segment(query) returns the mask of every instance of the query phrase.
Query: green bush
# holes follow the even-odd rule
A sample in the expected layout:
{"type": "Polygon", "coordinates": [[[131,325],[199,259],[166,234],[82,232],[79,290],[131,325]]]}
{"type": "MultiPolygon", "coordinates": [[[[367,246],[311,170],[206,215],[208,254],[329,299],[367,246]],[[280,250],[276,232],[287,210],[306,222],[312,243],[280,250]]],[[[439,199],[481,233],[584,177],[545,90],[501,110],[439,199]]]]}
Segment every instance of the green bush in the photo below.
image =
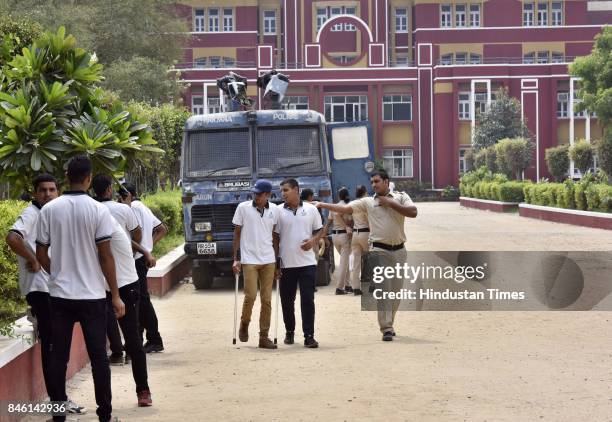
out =
{"type": "Polygon", "coordinates": [[[558,181],[563,180],[568,171],[569,165],[570,163],[568,149],[567,145],[562,145],[560,146],[546,149],[545,156],[547,167],[551,175],[558,181]]]}
{"type": "Polygon", "coordinates": [[[519,181],[522,177],[522,172],[529,167],[531,161],[533,145],[529,139],[523,138],[515,138],[511,139],[502,139],[495,145],[496,159],[496,164],[498,171],[507,175],[519,181]]]}
{"type": "Polygon", "coordinates": [[[559,206],[566,209],[575,209],[576,206],[575,201],[575,183],[571,179],[567,179],[563,185],[563,191],[560,196],[561,202],[558,201],[559,206]]]}
{"type": "Polygon", "coordinates": [[[569,148],[569,156],[574,162],[575,167],[580,170],[583,175],[586,171],[593,165],[594,150],[592,145],[588,141],[584,140],[580,140],[573,145],[569,148]]]}
{"type": "Polygon", "coordinates": [[[604,135],[604,138],[600,140],[596,143],[596,148],[598,160],[598,165],[601,170],[607,175],[608,179],[608,183],[612,183],[612,129],[608,129],[604,135]]]}
{"type": "Polygon", "coordinates": [[[608,185],[590,184],[586,189],[587,208],[589,211],[604,212],[612,212],[612,186],[608,185]]]}
{"type": "Polygon", "coordinates": [[[9,248],[5,241],[6,235],[19,215],[27,205],[27,202],[17,201],[0,201],[0,335],[8,335],[12,332],[11,328],[12,324],[19,316],[23,314],[26,308],[25,301],[21,296],[18,284],[18,266],[16,256],[9,248]]]}
{"type": "Polygon", "coordinates": [[[504,183],[499,184],[495,185],[498,187],[498,200],[505,202],[518,202],[516,203],[524,202],[524,188],[527,186],[532,184],[528,182],[509,181],[504,183]]]}
{"type": "Polygon", "coordinates": [[[451,186],[446,186],[448,187],[445,187],[441,194],[441,197],[446,200],[450,200],[454,201],[458,200],[459,195],[459,191],[455,187],[451,186]]]}
{"type": "Polygon", "coordinates": [[[575,202],[576,209],[581,210],[587,210],[588,205],[587,202],[586,193],[588,186],[594,182],[594,176],[589,172],[584,174],[581,180],[575,184],[574,194],[575,202]]]}
{"type": "Polygon", "coordinates": [[[173,190],[171,191],[161,192],[143,197],[143,203],[148,206],[158,219],[160,219],[168,229],[169,235],[179,234],[183,234],[183,218],[181,198],[181,194],[180,190],[173,190]]]}
{"type": "Polygon", "coordinates": [[[535,185],[533,184],[528,184],[523,186],[524,201],[529,204],[533,204],[533,193],[535,189],[535,185]]]}

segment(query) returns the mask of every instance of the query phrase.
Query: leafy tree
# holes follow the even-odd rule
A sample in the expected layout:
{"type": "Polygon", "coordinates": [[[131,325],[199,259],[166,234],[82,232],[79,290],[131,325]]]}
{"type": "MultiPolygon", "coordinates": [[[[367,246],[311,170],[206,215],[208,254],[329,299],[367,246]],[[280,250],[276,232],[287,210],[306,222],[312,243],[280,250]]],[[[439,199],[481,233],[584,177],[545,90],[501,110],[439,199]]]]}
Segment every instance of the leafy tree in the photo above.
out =
{"type": "Polygon", "coordinates": [[[579,96],[583,101],[575,106],[579,110],[587,110],[590,112],[595,112],[600,123],[604,128],[608,128],[612,122],[612,26],[606,26],[600,34],[596,36],[594,48],[589,56],[577,58],[570,67],[570,73],[574,76],[581,78],[581,87],[579,91],[579,96]]]}
{"type": "Polygon", "coordinates": [[[599,169],[603,171],[607,175],[608,183],[612,184],[612,131],[608,130],[602,139],[597,142],[596,146],[598,161],[598,165],[599,169]]]}
{"type": "Polygon", "coordinates": [[[495,102],[491,104],[488,110],[481,114],[478,119],[474,134],[473,145],[478,150],[493,145],[502,139],[522,138],[529,139],[532,137],[528,129],[521,119],[521,106],[517,99],[509,97],[506,89],[502,88],[496,92],[497,97],[495,102]]]}
{"type": "Polygon", "coordinates": [[[569,158],[568,145],[562,145],[560,146],[554,147],[546,149],[545,156],[547,167],[550,173],[555,179],[557,181],[562,181],[565,177],[568,171],[569,165],[570,163],[569,158]]]}
{"type": "Polygon", "coordinates": [[[594,154],[593,153],[593,148],[591,144],[585,140],[580,140],[569,148],[569,156],[574,162],[575,167],[579,169],[583,175],[592,167],[594,154]]]}
{"type": "Polygon", "coordinates": [[[504,173],[509,177],[517,180],[522,179],[522,174],[524,170],[528,168],[532,158],[532,144],[529,139],[519,138],[513,139],[505,139],[501,140],[495,145],[496,155],[496,161],[498,169],[504,173]]]}

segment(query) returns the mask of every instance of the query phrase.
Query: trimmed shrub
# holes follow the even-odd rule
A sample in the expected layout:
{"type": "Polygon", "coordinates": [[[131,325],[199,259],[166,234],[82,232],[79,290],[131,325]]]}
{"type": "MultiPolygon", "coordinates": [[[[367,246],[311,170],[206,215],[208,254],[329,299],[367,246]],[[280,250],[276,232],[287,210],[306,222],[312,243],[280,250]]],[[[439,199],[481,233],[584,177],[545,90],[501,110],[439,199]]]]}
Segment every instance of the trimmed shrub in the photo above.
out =
{"type": "Polygon", "coordinates": [[[590,184],[586,189],[585,195],[587,202],[587,208],[589,211],[604,212],[612,212],[612,186],[606,185],[590,184]]]}
{"type": "Polygon", "coordinates": [[[608,129],[603,138],[596,143],[596,148],[598,160],[598,165],[601,170],[607,175],[608,179],[608,183],[612,183],[612,129],[608,129]]]}
{"type": "Polygon", "coordinates": [[[559,206],[566,209],[575,209],[576,206],[575,201],[575,183],[571,179],[567,179],[563,185],[563,191],[560,196],[561,202],[558,201],[559,206]]]}
{"type": "Polygon", "coordinates": [[[531,183],[525,182],[511,181],[499,184],[496,184],[498,191],[498,198],[497,200],[505,202],[524,202],[524,191],[526,187],[532,185],[531,183]]]}
{"type": "Polygon", "coordinates": [[[560,146],[546,149],[545,156],[547,167],[552,176],[558,181],[560,181],[564,179],[568,171],[570,163],[568,147],[565,144],[560,146]]]}
{"type": "Polygon", "coordinates": [[[159,192],[155,194],[149,195],[143,198],[143,203],[148,206],[156,217],[162,221],[168,230],[169,234],[179,234],[183,233],[183,218],[181,198],[181,194],[180,190],[171,190],[173,191],[159,192]]]}
{"type": "Polygon", "coordinates": [[[497,170],[512,178],[519,180],[522,178],[522,172],[529,167],[532,156],[532,144],[528,139],[522,138],[515,138],[513,139],[502,139],[495,145],[497,170]]]}
{"type": "Polygon", "coordinates": [[[581,140],[573,144],[569,149],[569,156],[574,162],[575,167],[580,170],[583,175],[587,172],[587,170],[593,166],[593,147],[590,143],[585,140],[581,140]]]}
{"type": "Polygon", "coordinates": [[[588,204],[587,205],[586,191],[589,185],[593,183],[595,177],[590,173],[586,173],[579,182],[575,183],[574,193],[575,203],[576,209],[581,210],[587,210],[588,204]]]}

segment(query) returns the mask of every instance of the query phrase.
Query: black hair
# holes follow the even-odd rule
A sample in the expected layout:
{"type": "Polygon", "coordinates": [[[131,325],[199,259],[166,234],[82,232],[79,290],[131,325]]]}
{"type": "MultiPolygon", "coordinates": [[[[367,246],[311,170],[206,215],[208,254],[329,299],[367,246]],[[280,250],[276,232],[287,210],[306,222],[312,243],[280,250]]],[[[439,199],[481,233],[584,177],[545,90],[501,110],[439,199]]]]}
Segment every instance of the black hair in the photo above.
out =
{"type": "Polygon", "coordinates": [[[296,179],[290,178],[286,178],[288,179],[284,179],[280,184],[281,186],[287,184],[293,189],[294,188],[299,188],[299,184],[296,179]]]}
{"type": "Polygon", "coordinates": [[[358,185],[356,188],[356,198],[360,198],[366,195],[367,194],[367,190],[365,186],[361,185],[358,185]]]}
{"type": "Polygon", "coordinates": [[[338,196],[340,200],[348,204],[350,201],[350,197],[349,190],[345,187],[341,187],[338,191],[338,196]]]}
{"type": "Polygon", "coordinates": [[[308,199],[314,196],[314,194],[313,190],[309,188],[304,188],[306,189],[303,189],[300,195],[300,199],[304,201],[305,200],[310,200],[308,199]]]}
{"type": "Polygon", "coordinates": [[[57,180],[53,175],[46,173],[42,173],[35,177],[33,181],[34,192],[36,192],[40,183],[51,182],[55,184],[56,188],[57,189],[58,189],[58,185],[57,180]]]}
{"type": "Polygon", "coordinates": [[[69,162],[67,168],[67,176],[70,183],[80,183],[84,182],[87,177],[91,175],[92,171],[92,163],[90,159],[85,155],[79,155],[72,158],[69,162]]]}
{"type": "Polygon", "coordinates": [[[373,172],[370,176],[370,178],[377,176],[381,177],[382,180],[389,180],[389,176],[386,170],[382,169],[381,169],[373,172]]]}
{"type": "Polygon", "coordinates": [[[124,183],[123,183],[119,192],[119,193],[122,198],[126,198],[128,195],[128,193],[131,194],[133,198],[137,197],[136,185],[130,182],[126,182],[124,183]]]}
{"type": "Polygon", "coordinates": [[[97,197],[101,198],[108,188],[113,185],[113,180],[109,175],[101,173],[93,177],[92,183],[92,187],[94,192],[97,197]]]}

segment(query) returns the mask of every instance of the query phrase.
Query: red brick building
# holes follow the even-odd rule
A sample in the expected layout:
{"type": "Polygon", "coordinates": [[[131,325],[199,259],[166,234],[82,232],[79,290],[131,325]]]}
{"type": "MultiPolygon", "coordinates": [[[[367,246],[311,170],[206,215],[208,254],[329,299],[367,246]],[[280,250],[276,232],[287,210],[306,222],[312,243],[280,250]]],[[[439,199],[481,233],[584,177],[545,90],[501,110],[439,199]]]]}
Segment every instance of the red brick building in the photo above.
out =
{"type": "Polygon", "coordinates": [[[328,121],[370,120],[372,124],[378,156],[384,158],[395,179],[408,178],[432,183],[437,188],[457,183],[459,174],[465,164],[463,157],[470,144],[476,115],[495,99],[495,91],[503,86],[521,102],[524,119],[536,138],[535,158],[526,175],[534,179],[548,176],[544,158],[545,148],[582,138],[596,139],[602,135],[595,117],[570,112],[577,85],[568,75],[568,65],[575,57],[589,54],[595,37],[605,24],[612,23],[612,2],[577,0],[347,0],[184,0],[176,7],[191,27],[191,39],[185,47],[184,62],[177,65],[182,79],[190,84],[184,100],[194,113],[212,113],[220,110],[216,79],[231,70],[249,78],[249,93],[257,102],[261,98],[254,82],[259,74],[274,67],[291,77],[285,108],[312,108],[324,113],[328,121]]]}

